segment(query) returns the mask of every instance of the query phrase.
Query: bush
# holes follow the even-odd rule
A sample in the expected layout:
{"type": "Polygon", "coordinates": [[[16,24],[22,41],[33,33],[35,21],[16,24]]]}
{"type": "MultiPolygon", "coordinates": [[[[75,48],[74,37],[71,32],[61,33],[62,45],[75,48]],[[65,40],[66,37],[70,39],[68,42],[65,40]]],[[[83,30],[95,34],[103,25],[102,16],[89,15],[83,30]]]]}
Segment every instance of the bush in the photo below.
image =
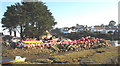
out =
{"type": "Polygon", "coordinates": [[[109,34],[110,32],[110,34],[114,32],[112,31],[108,31],[109,34]]]}

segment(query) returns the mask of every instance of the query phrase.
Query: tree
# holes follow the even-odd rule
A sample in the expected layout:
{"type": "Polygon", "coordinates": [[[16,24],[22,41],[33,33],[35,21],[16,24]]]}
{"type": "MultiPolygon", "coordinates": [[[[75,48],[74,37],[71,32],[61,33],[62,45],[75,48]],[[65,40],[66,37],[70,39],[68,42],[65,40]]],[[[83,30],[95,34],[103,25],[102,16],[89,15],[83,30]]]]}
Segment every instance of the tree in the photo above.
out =
{"type": "Polygon", "coordinates": [[[76,24],[76,26],[79,26],[79,24],[76,24]]]}
{"type": "Polygon", "coordinates": [[[112,31],[108,31],[108,33],[112,34],[114,32],[112,31]]]}
{"type": "Polygon", "coordinates": [[[49,30],[53,28],[53,27],[56,23],[54,18],[53,17],[51,11],[50,13],[50,9],[49,11],[46,5],[45,6],[43,2],[24,2],[22,3],[25,9],[26,13],[26,18],[27,16],[29,20],[28,21],[25,26],[24,34],[29,36],[36,37],[41,35],[46,34],[46,30],[49,30]],[[30,35],[28,35],[29,32],[30,35]]]}
{"type": "Polygon", "coordinates": [[[77,27],[74,26],[70,27],[72,30],[77,29],[75,28],[77,27]]]}
{"type": "Polygon", "coordinates": [[[61,33],[60,28],[56,28],[52,30],[51,29],[51,33],[55,35],[60,35],[62,32],[61,33]]]}
{"type": "Polygon", "coordinates": [[[89,32],[89,29],[87,25],[84,27],[84,31],[86,32],[89,32]]]}
{"type": "Polygon", "coordinates": [[[105,27],[105,25],[103,24],[101,24],[101,27],[105,27]]]}
{"type": "Polygon", "coordinates": [[[23,39],[23,36],[28,37],[36,37],[36,38],[40,36],[41,35],[42,35],[46,34],[46,30],[49,30],[53,28],[53,26],[57,24],[57,23],[52,15],[52,14],[45,4],[46,3],[44,3],[40,1],[36,2],[22,2],[21,4],[19,3],[14,4],[16,5],[9,6],[9,7],[5,13],[4,14],[4,18],[2,18],[2,23],[4,28],[5,26],[5,29],[9,29],[15,32],[16,33],[15,31],[18,31],[23,39]]]}
{"type": "Polygon", "coordinates": [[[93,33],[102,33],[100,31],[96,31],[93,33]]]}
{"type": "Polygon", "coordinates": [[[109,26],[113,26],[117,23],[116,22],[112,20],[109,22],[109,26]]]}
{"type": "Polygon", "coordinates": [[[7,7],[7,11],[4,13],[4,17],[2,18],[2,22],[0,23],[4,24],[1,26],[4,27],[4,30],[8,29],[10,33],[11,36],[13,30],[14,32],[14,36],[16,36],[16,32],[15,29],[17,25],[16,19],[16,15],[14,14],[16,14],[15,7],[16,6],[12,5],[7,7]]]}

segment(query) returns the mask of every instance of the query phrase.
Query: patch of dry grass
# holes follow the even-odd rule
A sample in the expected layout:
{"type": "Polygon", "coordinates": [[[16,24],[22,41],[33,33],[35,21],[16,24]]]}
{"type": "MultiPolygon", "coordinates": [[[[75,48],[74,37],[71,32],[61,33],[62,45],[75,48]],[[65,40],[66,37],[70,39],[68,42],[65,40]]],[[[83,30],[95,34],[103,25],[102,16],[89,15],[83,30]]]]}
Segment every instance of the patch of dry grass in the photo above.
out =
{"type": "Polygon", "coordinates": [[[72,63],[78,64],[78,62],[83,62],[95,64],[105,64],[107,59],[110,59],[114,56],[118,56],[118,47],[108,47],[106,48],[101,48],[93,50],[94,49],[80,51],[78,52],[69,53],[64,55],[53,56],[52,58],[59,58],[55,61],[70,61],[68,62],[72,63]],[[99,53],[95,52],[98,51],[105,51],[101,53],[99,53]]]}
{"type": "MultiPolygon", "coordinates": [[[[50,54],[50,58],[56,58],[55,61],[61,61],[62,62],[62,61],[68,61],[68,63],[65,64],[81,64],[81,63],[90,63],[90,64],[105,64],[107,59],[111,59],[112,57],[120,55],[120,54],[118,54],[118,47],[106,47],[106,48],[99,48],[99,49],[82,50],[77,52],[67,53],[62,55],[59,55],[59,53],[58,52],[55,52],[55,53],[51,53],[52,51],[51,50],[45,49],[44,50],[38,49],[38,50],[34,49],[31,50],[31,49],[28,49],[26,50],[26,49],[20,50],[20,49],[16,49],[16,50],[7,50],[7,51],[5,50],[5,52],[9,53],[9,57],[12,54],[16,55],[16,53],[20,53],[21,56],[22,54],[29,54],[32,56],[34,55],[35,57],[36,55],[33,54],[39,53],[41,54],[43,51],[44,53],[50,54]],[[96,51],[105,51],[101,53],[98,53],[96,51]],[[31,52],[34,52],[32,53],[33,55],[31,55],[31,52]],[[14,51],[13,53],[12,51],[14,51]],[[20,52],[22,52],[21,54],[20,52]],[[51,56],[51,55],[53,55],[51,56]]],[[[44,58],[42,59],[42,58],[39,58],[39,57],[35,60],[35,62],[30,62],[30,61],[27,61],[27,62],[16,63],[16,64],[49,64],[54,61],[53,60],[47,59],[44,58]],[[42,63],[42,62],[45,62],[45,63],[42,63]]],[[[7,54],[6,54],[7,55],[7,54]]],[[[64,64],[64,63],[63,64],[64,64]]]]}
{"type": "Polygon", "coordinates": [[[118,47],[111,47],[107,48],[101,48],[96,51],[106,51],[102,53],[95,53],[93,56],[86,58],[89,59],[97,63],[100,63],[105,64],[107,59],[111,59],[115,56],[116,56],[120,55],[118,53],[118,47]]]}

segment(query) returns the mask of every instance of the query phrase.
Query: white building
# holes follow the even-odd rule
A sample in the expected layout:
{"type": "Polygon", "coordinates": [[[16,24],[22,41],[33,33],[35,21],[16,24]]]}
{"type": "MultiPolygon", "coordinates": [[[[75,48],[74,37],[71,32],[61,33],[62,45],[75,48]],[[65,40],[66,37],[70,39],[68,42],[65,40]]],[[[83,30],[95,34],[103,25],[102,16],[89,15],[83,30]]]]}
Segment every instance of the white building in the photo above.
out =
{"type": "Polygon", "coordinates": [[[86,28],[82,25],[78,25],[80,26],[73,26],[69,28],[70,27],[64,27],[59,30],[63,33],[67,33],[78,32],[86,30],[84,29],[86,28]]]}
{"type": "Polygon", "coordinates": [[[71,33],[71,30],[69,30],[69,27],[64,27],[59,30],[63,33],[71,33]]]}
{"type": "Polygon", "coordinates": [[[106,26],[102,26],[96,25],[98,26],[92,26],[88,27],[83,25],[76,25],[78,26],[74,26],[69,28],[70,27],[65,27],[61,28],[61,32],[64,33],[68,33],[77,32],[84,31],[88,30],[93,33],[95,32],[99,32],[104,34],[110,32],[110,31],[115,32],[115,30],[119,27],[117,26],[110,26],[104,25],[106,26]]]}
{"type": "Polygon", "coordinates": [[[94,32],[92,33],[96,32],[105,33],[108,33],[110,31],[115,32],[115,30],[119,27],[115,26],[103,26],[105,27],[97,26],[93,26],[90,28],[90,32],[94,32]]]}

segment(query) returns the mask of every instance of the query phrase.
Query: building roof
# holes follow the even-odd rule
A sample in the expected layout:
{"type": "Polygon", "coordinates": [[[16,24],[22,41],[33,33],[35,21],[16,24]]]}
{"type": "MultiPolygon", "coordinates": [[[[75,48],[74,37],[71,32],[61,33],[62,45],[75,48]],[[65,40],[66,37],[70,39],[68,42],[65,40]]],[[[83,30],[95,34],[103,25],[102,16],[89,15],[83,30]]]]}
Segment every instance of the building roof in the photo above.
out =
{"type": "Polygon", "coordinates": [[[94,26],[94,29],[99,30],[104,30],[102,29],[109,30],[114,30],[118,29],[117,26],[103,26],[105,27],[99,26],[94,26]]]}

